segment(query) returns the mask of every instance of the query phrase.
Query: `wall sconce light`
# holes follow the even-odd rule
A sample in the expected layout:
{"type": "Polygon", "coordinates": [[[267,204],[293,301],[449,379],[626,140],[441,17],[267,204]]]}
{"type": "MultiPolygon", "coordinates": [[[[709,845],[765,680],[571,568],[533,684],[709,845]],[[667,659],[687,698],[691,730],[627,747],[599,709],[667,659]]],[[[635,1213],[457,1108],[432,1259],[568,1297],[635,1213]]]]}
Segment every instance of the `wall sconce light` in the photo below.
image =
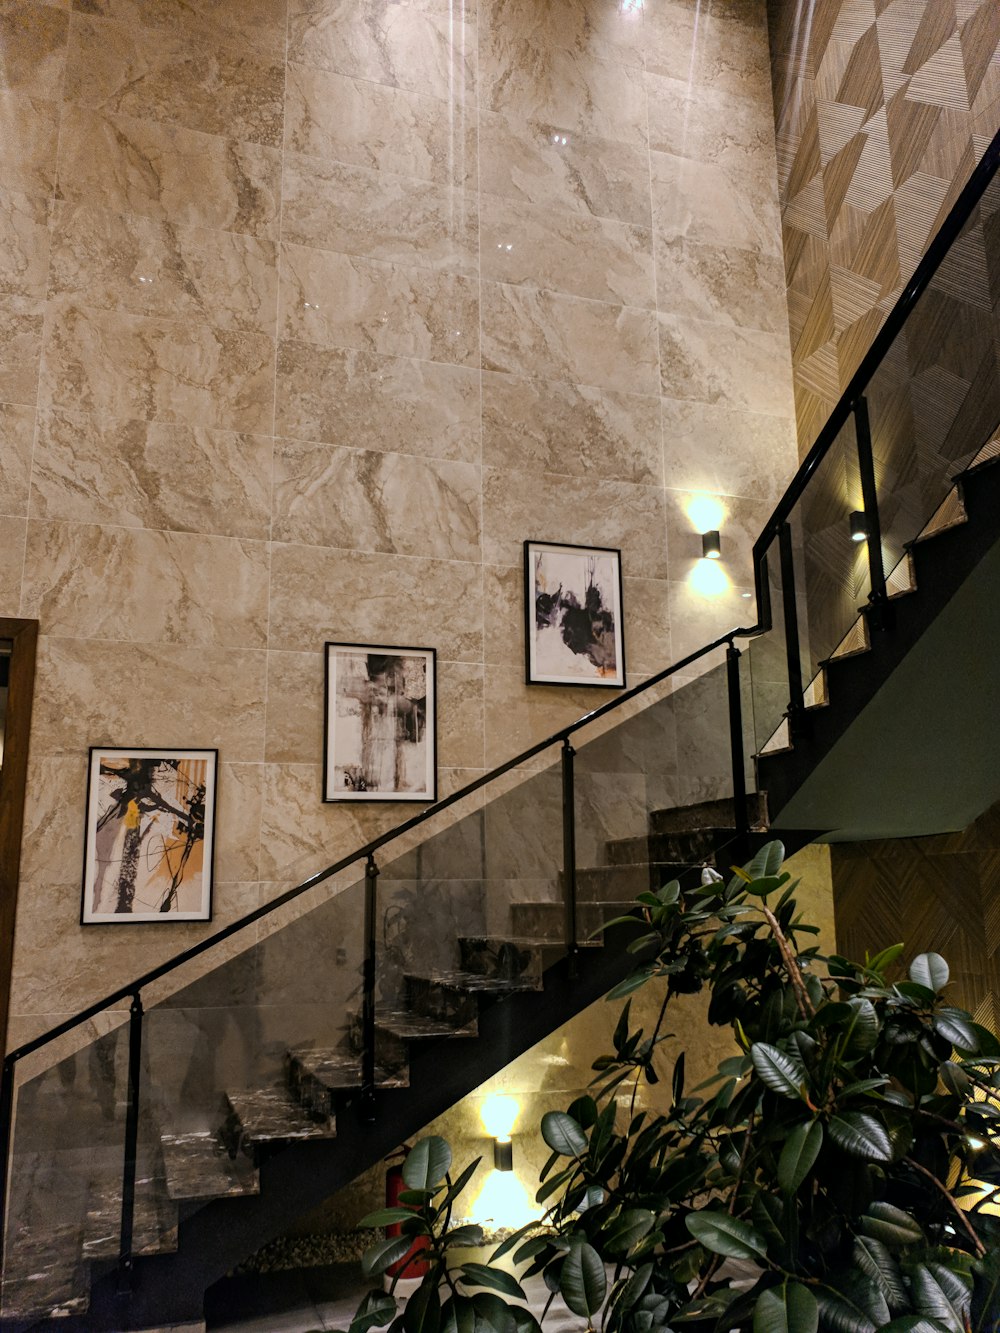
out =
{"type": "Polygon", "coordinates": [[[851,511],[849,518],[851,540],[856,543],[866,541],[869,535],[866,514],[862,511],[851,511]]]}
{"type": "Polygon", "coordinates": [[[494,1094],[487,1099],[482,1108],[481,1115],[486,1131],[494,1138],[494,1166],[497,1171],[508,1172],[513,1170],[512,1146],[511,1133],[520,1109],[517,1099],[509,1096],[494,1094]]]}
{"type": "Polygon", "coordinates": [[[702,534],[702,541],[703,557],[710,559],[717,560],[721,558],[721,545],[720,534],[718,530],[710,530],[702,534]]]}

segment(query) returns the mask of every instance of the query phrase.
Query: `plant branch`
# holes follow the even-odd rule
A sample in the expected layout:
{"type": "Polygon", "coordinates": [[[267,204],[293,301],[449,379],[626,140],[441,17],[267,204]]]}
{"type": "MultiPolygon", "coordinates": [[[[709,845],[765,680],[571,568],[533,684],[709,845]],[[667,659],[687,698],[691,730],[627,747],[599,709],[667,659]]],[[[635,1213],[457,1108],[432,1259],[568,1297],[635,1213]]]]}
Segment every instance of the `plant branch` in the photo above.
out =
{"type": "Polygon", "coordinates": [[[776,940],[787,972],[790,979],[801,1016],[807,1020],[813,1016],[815,1011],[809,998],[798,963],[776,917],[766,903],[762,902],[761,909],[776,940]]]}
{"type": "Polygon", "coordinates": [[[942,1196],[955,1214],[972,1242],[978,1258],[983,1258],[987,1253],[966,1215],[942,1183],[933,1173],[909,1156],[903,1158],[914,1170],[927,1179],[942,1196]]]}

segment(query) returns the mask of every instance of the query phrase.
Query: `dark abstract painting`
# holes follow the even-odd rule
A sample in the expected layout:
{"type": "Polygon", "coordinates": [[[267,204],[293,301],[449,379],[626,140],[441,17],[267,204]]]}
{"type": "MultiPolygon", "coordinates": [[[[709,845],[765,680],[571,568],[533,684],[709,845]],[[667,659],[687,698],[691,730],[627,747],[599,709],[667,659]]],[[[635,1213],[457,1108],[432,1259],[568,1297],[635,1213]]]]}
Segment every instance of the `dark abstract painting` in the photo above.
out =
{"type": "Polygon", "coordinates": [[[435,725],[435,650],[335,644],[326,644],[326,735],[324,777],[324,800],[358,800],[433,801],[436,797],[435,725]]]}
{"type": "Polygon", "coordinates": [[[525,543],[527,675],[528,683],[587,684],[621,687],[626,682],[621,622],[621,567],[619,551],[530,541],[525,543]]]}
{"type": "Polygon", "coordinates": [[[217,755],[215,750],[159,750],[92,747],[90,753],[82,923],[124,923],[210,919],[217,755]]]}

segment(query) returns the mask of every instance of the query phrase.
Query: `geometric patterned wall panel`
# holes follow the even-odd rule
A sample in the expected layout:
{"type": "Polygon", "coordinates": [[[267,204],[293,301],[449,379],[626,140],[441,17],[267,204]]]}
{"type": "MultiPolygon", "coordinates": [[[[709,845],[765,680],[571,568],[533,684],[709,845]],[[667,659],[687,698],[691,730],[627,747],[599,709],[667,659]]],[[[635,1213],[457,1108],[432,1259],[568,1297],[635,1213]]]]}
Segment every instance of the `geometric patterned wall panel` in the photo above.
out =
{"type": "Polygon", "coordinates": [[[939,951],[949,962],[952,982],[947,996],[994,1031],[1000,1031],[1000,807],[998,803],[963,832],[922,838],[833,845],[831,862],[839,952],[856,960],[902,940],[907,944],[906,961],[922,951],[939,951]]]}
{"type": "Polygon", "coordinates": [[[1000,126],[1000,3],[996,0],[768,0],[779,174],[800,451],[809,447],[983,151],[1000,126]]]}

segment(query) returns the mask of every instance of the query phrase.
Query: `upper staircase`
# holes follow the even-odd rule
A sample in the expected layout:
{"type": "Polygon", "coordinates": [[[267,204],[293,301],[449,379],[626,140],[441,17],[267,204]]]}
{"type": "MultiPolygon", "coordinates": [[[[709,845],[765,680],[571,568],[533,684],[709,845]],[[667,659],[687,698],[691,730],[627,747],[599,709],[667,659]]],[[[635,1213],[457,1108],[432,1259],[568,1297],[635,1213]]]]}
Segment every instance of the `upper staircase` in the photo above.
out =
{"type": "Polygon", "coordinates": [[[1000,619],[988,596],[1000,571],[1000,202],[998,134],[754,547],[758,624],[735,629],[31,1042],[6,1057],[0,1096],[4,1268],[0,1296],[2,1328],[150,1329],[199,1320],[207,1286],[606,990],[634,965],[627,926],[600,930],[645,888],[744,860],[773,826],[792,849],[816,835],[855,837],[902,826],[899,809],[910,809],[922,832],[972,818],[1000,795],[996,656],[1000,619]],[[973,723],[932,720],[942,701],[958,695],[973,723]],[[977,318],[948,314],[967,301],[977,318]],[[918,748],[936,730],[937,750],[918,748]]]}

